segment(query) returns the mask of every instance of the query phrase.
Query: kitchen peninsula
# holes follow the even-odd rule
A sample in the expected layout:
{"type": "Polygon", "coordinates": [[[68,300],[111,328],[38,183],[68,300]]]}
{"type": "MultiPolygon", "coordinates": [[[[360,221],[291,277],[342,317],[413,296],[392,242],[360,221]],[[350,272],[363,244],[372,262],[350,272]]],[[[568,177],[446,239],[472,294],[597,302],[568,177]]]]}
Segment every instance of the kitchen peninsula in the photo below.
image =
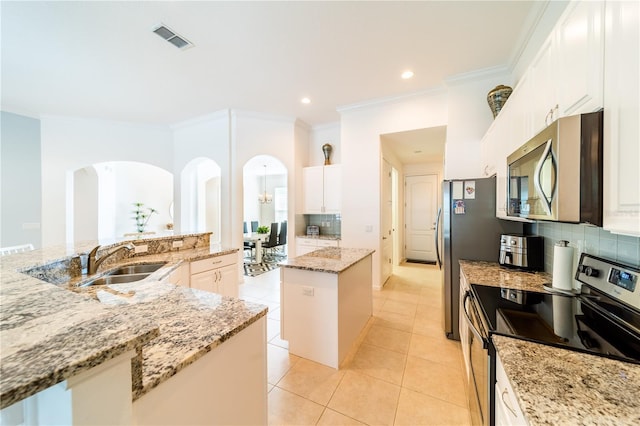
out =
{"type": "MultiPolygon", "coordinates": [[[[53,285],[31,275],[45,276],[52,265],[74,265],[79,253],[87,253],[87,247],[55,247],[3,257],[0,293],[1,368],[0,381],[0,398],[3,415],[22,415],[22,404],[32,405],[35,397],[40,412],[32,419],[23,419],[28,424],[39,424],[45,415],[62,424],[96,423],[107,424],[222,424],[237,423],[266,424],[266,306],[174,284],[175,272],[191,262],[238,253],[238,249],[210,248],[208,234],[132,241],[158,251],[149,254],[118,259],[107,267],[162,261],[167,263],[144,280],[122,284],[76,287],[78,276],[53,285]],[[172,239],[185,243],[180,250],[172,250],[172,239]],[[233,409],[239,402],[244,410],[233,409]]],[[[64,281],[62,275],[51,272],[46,279],[64,281]]]]}
{"type": "Polygon", "coordinates": [[[312,360],[337,369],[348,353],[360,333],[372,315],[372,254],[375,250],[328,247],[281,262],[281,338],[288,341],[290,353],[312,360]]]}

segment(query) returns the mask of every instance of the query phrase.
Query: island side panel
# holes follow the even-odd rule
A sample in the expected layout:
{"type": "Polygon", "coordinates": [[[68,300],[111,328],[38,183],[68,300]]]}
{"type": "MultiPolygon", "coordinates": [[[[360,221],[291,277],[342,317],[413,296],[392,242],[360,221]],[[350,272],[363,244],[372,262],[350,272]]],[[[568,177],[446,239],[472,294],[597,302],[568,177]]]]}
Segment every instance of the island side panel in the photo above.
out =
{"type": "Polygon", "coordinates": [[[339,364],[338,353],[338,274],[291,268],[281,268],[281,324],[282,338],[288,340],[290,353],[312,360],[337,369],[339,364]]]}
{"type": "Polygon", "coordinates": [[[369,255],[346,270],[339,274],[338,278],[339,354],[339,364],[344,360],[372,315],[372,256],[369,255]]]}
{"type": "Polygon", "coordinates": [[[194,363],[188,366],[133,403],[134,425],[190,425],[267,425],[267,370],[266,347],[266,316],[261,318],[217,347],[194,363]]]}

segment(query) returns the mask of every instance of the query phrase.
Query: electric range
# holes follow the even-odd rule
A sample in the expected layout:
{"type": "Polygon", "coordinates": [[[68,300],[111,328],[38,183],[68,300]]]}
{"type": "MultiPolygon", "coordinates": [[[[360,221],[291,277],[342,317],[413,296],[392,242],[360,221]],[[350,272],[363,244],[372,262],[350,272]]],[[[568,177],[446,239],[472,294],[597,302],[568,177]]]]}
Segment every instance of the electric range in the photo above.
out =
{"type": "Polygon", "coordinates": [[[476,304],[482,311],[486,328],[489,334],[499,334],[640,364],[640,269],[587,254],[582,254],[575,278],[583,284],[579,294],[553,291],[544,293],[471,284],[471,288],[476,304]]]}

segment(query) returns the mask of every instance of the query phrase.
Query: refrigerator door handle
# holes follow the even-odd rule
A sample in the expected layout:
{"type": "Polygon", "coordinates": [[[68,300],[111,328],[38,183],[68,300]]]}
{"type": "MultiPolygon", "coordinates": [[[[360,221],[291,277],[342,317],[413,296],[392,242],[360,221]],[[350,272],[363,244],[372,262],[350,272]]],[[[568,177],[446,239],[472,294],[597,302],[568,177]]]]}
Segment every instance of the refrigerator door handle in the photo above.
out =
{"type": "Polygon", "coordinates": [[[442,263],[439,250],[439,244],[440,222],[440,217],[442,212],[442,208],[440,206],[438,209],[437,216],[435,224],[435,230],[434,235],[435,241],[435,245],[437,261],[439,269],[442,269],[442,263]]]}

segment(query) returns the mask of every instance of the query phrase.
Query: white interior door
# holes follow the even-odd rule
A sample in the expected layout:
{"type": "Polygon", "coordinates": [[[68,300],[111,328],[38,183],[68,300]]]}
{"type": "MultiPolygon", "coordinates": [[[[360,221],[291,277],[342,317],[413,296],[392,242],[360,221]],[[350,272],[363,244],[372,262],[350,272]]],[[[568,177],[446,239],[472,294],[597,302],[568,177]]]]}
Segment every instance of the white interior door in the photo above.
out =
{"type": "Polygon", "coordinates": [[[405,259],[429,262],[435,262],[436,256],[434,235],[437,210],[438,186],[438,175],[422,175],[405,177],[405,259]]]}
{"type": "Polygon", "coordinates": [[[393,203],[392,194],[392,167],[387,161],[383,159],[382,180],[381,219],[382,217],[381,236],[382,253],[381,260],[381,282],[384,283],[392,275],[393,236],[392,227],[393,227],[392,214],[393,203]]]}

